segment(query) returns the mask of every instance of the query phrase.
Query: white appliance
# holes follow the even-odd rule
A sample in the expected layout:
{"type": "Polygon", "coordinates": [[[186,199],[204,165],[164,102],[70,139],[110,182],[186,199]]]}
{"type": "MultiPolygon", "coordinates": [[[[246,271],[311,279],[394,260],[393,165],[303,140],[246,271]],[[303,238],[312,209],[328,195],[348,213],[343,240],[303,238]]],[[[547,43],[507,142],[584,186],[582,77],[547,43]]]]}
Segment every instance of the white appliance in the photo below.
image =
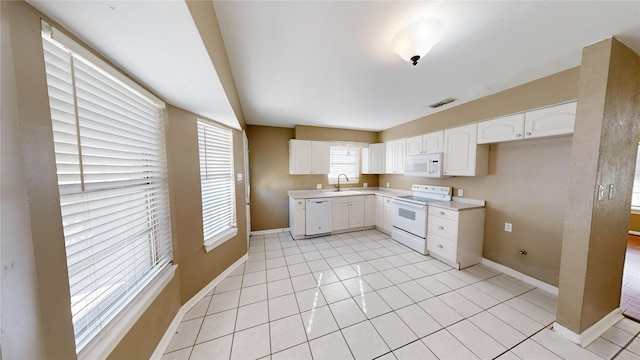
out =
{"type": "Polygon", "coordinates": [[[305,222],[305,236],[317,236],[330,233],[332,230],[332,199],[319,198],[317,199],[306,199],[305,222]]]}
{"type": "Polygon", "coordinates": [[[427,255],[427,231],[428,203],[436,201],[451,201],[451,187],[447,186],[424,185],[414,184],[412,187],[412,195],[392,197],[392,239],[422,254],[427,255]]]}
{"type": "Polygon", "coordinates": [[[405,164],[405,170],[404,175],[406,176],[427,177],[436,178],[449,177],[442,174],[443,168],[443,153],[431,153],[429,154],[424,154],[407,157],[405,164]]]}

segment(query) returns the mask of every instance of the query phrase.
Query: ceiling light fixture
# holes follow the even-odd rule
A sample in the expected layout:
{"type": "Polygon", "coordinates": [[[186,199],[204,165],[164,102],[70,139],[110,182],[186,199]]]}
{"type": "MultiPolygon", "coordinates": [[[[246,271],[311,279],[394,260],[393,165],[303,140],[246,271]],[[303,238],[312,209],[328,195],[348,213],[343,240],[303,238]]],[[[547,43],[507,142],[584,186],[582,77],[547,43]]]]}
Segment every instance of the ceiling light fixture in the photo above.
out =
{"type": "Polygon", "coordinates": [[[418,60],[426,55],[431,49],[441,38],[444,32],[444,24],[441,20],[435,19],[426,19],[411,24],[400,30],[393,38],[391,42],[391,46],[394,52],[398,54],[403,59],[412,62],[414,66],[417,65],[418,60]]]}

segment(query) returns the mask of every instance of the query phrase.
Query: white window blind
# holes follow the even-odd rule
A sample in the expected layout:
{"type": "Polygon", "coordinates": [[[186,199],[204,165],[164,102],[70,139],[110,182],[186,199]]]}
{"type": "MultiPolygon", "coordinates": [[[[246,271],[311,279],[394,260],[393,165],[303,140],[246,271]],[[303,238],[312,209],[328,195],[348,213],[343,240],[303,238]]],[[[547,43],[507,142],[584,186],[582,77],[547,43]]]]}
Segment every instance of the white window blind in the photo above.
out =
{"type": "Polygon", "coordinates": [[[172,257],[163,119],[163,104],[143,96],[141,92],[111,76],[112,69],[105,71],[52,38],[50,31],[43,31],[43,43],[55,152],[62,218],[64,231],[74,331],[78,352],[126,307],[128,303],[168,265],[172,257]]]}
{"type": "Polygon", "coordinates": [[[209,250],[229,239],[237,234],[235,199],[234,164],[233,151],[233,138],[231,130],[203,120],[198,120],[198,131],[201,185],[203,224],[203,231],[205,247],[209,250]]]}
{"type": "Polygon", "coordinates": [[[332,145],[330,148],[330,172],[328,176],[328,180],[329,184],[337,184],[339,175],[344,173],[349,178],[348,182],[343,176],[340,180],[340,184],[349,183],[359,183],[360,163],[360,148],[355,146],[339,145],[332,145]]]}
{"type": "Polygon", "coordinates": [[[635,175],[633,187],[632,198],[631,205],[633,210],[640,211],[640,144],[639,144],[637,156],[636,160],[635,175]]]}

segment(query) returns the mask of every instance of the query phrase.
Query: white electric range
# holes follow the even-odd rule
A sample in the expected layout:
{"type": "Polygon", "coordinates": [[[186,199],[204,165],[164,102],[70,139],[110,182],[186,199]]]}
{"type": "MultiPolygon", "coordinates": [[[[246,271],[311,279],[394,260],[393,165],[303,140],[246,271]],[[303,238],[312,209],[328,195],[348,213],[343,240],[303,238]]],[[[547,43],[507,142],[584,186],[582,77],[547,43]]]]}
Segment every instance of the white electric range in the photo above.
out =
{"type": "Polygon", "coordinates": [[[412,187],[412,195],[403,196],[399,196],[392,198],[392,239],[424,255],[427,255],[427,228],[428,206],[430,202],[451,200],[451,187],[447,186],[425,185],[414,184],[412,187]]]}

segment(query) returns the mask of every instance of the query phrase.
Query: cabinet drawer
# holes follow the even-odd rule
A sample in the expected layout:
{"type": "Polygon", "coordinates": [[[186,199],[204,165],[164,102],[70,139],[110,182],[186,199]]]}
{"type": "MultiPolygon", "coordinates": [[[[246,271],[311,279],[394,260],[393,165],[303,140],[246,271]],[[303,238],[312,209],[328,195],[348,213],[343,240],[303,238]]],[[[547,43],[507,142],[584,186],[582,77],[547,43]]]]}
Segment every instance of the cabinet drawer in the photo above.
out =
{"type": "Polygon", "coordinates": [[[433,206],[429,206],[429,209],[428,214],[434,216],[441,217],[443,218],[457,221],[459,217],[459,215],[458,211],[457,211],[446,209],[441,208],[433,206]]]}
{"type": "Polygon", "coordinates": [[[458,224],[457,220],[453,220],[441,217],[433,216],[428,216],[428,233],[431,233],[453,241],[457,241],[458,231],[458,224]]]}
{"type": "Polygon", "coordinates": [[[429,233],[427,236],[427,250],[431,253],[438,255],[452,262],[457,262],[457,245],[455,242],[448,240],[436,235],[429,233]]]}
{"type": "Polygon", "coordinates": [[[297,199],[295,200],[294,201],[294,206],[305,206],[305,199],[297,199]]]}

